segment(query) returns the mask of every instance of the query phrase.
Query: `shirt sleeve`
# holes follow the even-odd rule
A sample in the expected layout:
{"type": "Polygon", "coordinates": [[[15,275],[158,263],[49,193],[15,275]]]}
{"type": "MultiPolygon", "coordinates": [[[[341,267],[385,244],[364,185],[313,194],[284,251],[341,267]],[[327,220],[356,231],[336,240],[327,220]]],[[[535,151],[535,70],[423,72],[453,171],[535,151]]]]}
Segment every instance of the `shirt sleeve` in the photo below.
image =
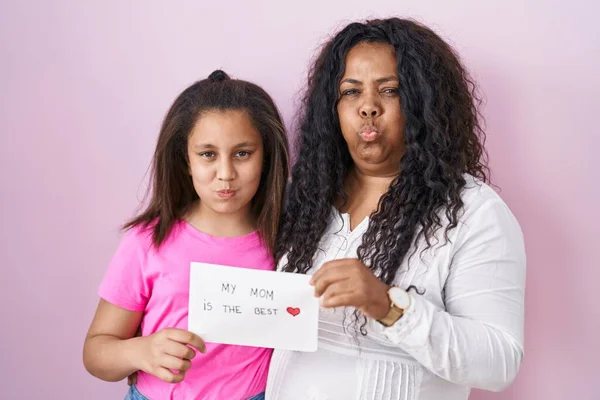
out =
{"type": "Polygon", "coordinates": [[[112,258],[103,280],[100,285],[98,293],[101,298],[119,307],[132,311],[144,311],[150,295],[150,286],[148,281],[145,276],[144,268],[146,264],[146,258],[151,242],[148,235],[144,232],[136,228],[131,228],[124,236],[117,250],[112,258]]]}
{"type": "Polygon", "coordinates": [[[445,309],[441,309],[423,297],[410,291],[411,303],[397,323],[382,331],[389,340],[407,352],[425,367],[440,377],[457,384],[493,391],[500,391],[510,384],[517,374],[523,357],[524,299],[526,259],[523,237],[519,224],[506,205],[499,198],[484,203],[469,215],[457,234],[447,279],[444,288],[445,309]]]}

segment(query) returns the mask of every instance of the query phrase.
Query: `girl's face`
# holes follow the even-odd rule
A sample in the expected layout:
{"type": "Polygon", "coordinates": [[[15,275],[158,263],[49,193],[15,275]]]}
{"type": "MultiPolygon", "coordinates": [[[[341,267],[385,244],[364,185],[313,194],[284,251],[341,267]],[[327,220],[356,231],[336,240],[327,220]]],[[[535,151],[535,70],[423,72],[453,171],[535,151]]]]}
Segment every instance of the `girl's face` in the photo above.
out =
{"type": "Polygon", "coordinates": [[[250,214],[252,200],[255,195],[260,184],[263,164],[263,143],[261,135],[254,126],[247,111],[237,110],[228,110],[226,111],[210,111],[202,114],[191,131],[188,141],[189,172],[192,178],[194,188],[200,199],[200,210],[222,214],[238,214],[243,218],[250,214]]]}
{"type": "Polygon", "coordinates": [[[401,157],[405,153],[404,137],[405,118],[401,110],[399,91],[399,82],[395,52],[391,45],[378,43],[360,43],[351,49],[346,56],[346,67],[339,86],[340,99],[337,105],[337,110],[342,132],[355,166],[366,173],[378,176],[395,176],[399,171],[401,157]]]}

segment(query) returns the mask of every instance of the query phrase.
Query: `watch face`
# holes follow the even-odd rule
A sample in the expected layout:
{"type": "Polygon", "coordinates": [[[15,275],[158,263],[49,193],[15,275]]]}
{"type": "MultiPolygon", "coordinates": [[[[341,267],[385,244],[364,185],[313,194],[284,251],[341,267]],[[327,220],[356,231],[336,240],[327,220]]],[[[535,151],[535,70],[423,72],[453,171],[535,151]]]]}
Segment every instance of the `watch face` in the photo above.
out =
{"type": "Polygon", "coordinates": [[[404,290],[398,287],[392,287],[389,291],[389,295],[394,304],[398,307],[404,310],[410,305],[410,297],[408,293],[404,290]]]}

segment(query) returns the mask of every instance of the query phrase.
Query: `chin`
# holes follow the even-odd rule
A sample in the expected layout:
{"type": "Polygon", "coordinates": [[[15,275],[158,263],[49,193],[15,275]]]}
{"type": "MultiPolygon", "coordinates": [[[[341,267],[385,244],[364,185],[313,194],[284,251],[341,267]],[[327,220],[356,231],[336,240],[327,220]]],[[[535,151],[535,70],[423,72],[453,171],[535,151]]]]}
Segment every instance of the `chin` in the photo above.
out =
{"type": "Polygon", "coordinates": [[[353,157],[353,161],[358,164],[375,165],[385,162],[386,157],[384,157],[384,155],[379,152],[371,152],[373,153],[362,154],[358,154],[357,157],[353,157]]]}
{"type": "Polygon", "coordinates": [[[224,206],[219,207],[214,207],[213,209],[216,213],[221,214],[231,214],[239,212],[241,209],[240,207],[230,206],[224,206]]]}

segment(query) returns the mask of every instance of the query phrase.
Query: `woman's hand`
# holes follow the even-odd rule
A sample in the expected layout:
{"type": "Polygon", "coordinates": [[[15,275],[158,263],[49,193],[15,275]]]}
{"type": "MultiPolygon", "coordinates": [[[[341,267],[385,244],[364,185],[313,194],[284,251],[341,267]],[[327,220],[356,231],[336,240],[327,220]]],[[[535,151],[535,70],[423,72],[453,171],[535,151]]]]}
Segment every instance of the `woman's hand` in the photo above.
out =
{"type": "Polygon", "coordinates": [[[366,316],[376,320],[383,318],[389,311],[391,303],[387,293],[390,287],[380,280],[358,259],[340,259],[327,262],[314,274],[311,280],[311,285],[315,286],[315,295],[319,297],[323,296],[322,306],[328,308],[344,306],[352,306],[358,309],[366,316]]]}
{"type": "Polygon", "coordinates": [[[192,346],[203,354],[205,351],[205,345],[202,339],[198,336],[188,331],[174,328],[166,328],[148,336],[132,339],[138,341],[138,347],[137,356],[139,360],[139,369],[145,372],[153,375],[166,382],[172,383],[176,383],[180,382],[184,379],[186,371],[191,367],[191,360],[195,357],[196,351],[188,346],[192,346]]]}

